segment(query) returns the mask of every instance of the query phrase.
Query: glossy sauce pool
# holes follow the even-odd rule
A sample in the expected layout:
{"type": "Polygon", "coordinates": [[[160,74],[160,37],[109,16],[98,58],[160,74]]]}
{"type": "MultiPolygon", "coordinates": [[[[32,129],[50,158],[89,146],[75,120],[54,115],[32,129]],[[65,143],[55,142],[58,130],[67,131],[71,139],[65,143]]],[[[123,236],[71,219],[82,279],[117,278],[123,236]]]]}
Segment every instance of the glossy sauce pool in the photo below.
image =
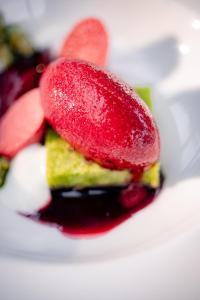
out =
{"type": "Polygon", "coordinates": [[[66,234],[78,237],[95,235],[104,233],[112,229],[130,217],[135,213],[149,204],[154,200],[156,195],[159,193],[160,189],[154,189],[135,183],[126,188],[120,187],[97,188],[78,190],[63,189],[53,190],[51,192],[52,199],[47,207],[44,208],[33,215],[27,215],[32,219],[44,223],[55,226],[62,232],[66,234]]]}

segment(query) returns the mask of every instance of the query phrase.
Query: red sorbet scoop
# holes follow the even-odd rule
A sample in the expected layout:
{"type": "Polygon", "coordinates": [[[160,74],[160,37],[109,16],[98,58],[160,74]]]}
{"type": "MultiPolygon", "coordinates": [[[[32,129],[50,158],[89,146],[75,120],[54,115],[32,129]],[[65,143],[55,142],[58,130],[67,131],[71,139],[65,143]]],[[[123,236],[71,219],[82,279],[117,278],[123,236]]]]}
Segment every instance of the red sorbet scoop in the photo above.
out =
{"type": "Polygon", "coordinates": [[[46,118],[55,130],[78,151],[82,153],[89,158],[108,168],[123,169],[127,168],[134,169],[141,167],[148,166],[158,160],[160,151],[159,132],[148,108],[135,92],[128,87],[121,81],[115,78],[110,74],[93,65],[80,61],[72,61],[62,58],[50,64],[41,79],[40,86],[42,103],[46,118]]]}
{"type": "Polygon", "coordinates": [[[44,132],[44,128],[45,122],[43,110],[41,104],[39,89],[35,88],[21,96],[8,110],[3,116],[0,120],[0,155],[3,155],[9,158],[11,158],[19,151],[23,148],[33,143],[39,142],[44,132]]]}
{"type": "Polygon", "coordinates": [[[69,59],[80,59],[88,61],[98,65],[105,65],[107,56],[108,44],[108,36],[106,30],[100,20],[93,18],[88,18],[83,20],[77,24],[66,38],[60,51],[60,56],[63,56],[69,59]]]}

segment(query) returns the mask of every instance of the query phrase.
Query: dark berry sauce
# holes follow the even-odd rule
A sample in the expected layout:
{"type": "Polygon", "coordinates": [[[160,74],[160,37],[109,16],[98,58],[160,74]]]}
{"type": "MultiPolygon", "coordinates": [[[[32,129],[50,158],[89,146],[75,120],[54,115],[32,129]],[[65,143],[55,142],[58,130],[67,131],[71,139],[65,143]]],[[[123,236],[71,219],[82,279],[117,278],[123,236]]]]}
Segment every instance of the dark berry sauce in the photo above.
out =
{"type": "Polygon", "coordinates": [[[12,65],[7,69],[0,73],[0,116],[3,115],[16,99],[26,92],[33,88],[38,86],[39,80],[41,75],[44,70],[45,66],[49,63],[51,59],[50,54],[48,50],[39,51],[35,52],[32,56],[28,57],[18,57],[12,65]]]}
{"type": "Polygon", "coordinates": [[[81,236],[94,235],[104,233],[112,229],[152,202],[160,189],[153,189],[138,183],[134,183],[126,187],[113,187],[82,189],[83,190],[62,189],[52,190],[51,193],[52,199],[48,206],[44,208],[34,215],[29,215],[30,218],[38,221],[56,226],[63,233],[75,236],[81,236]]]}

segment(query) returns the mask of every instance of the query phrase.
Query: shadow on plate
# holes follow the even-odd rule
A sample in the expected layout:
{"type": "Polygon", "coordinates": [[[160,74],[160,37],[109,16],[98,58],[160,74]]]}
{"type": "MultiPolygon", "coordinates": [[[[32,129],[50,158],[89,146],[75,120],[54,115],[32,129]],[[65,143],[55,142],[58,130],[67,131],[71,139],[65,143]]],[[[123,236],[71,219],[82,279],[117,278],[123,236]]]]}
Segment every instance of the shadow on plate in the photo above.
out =
{"type": "Polygon", "coordinates": [[[182,180],[200,176],[200,89],[193,90],[182,92],[174,95],[169,99],[161,101],[159,107],[159,111],[157,111],[159,126],[161,134],[162,154],[163,167],[167,170],[167,184],[170,185],[182,180]]]}
{"type": "Polygon", "coordinates": [[[169,76],[171,73],[177,66],[179,62],[178,43],[175,37],[171,36],[166,37],[166,38],[159,40],[147,45],[140,49],[133,50],[127,53],[119,53],[115,52],[111,54],[110,68],[114,73],[118,74],[127,81],[131,84],[138,85],[138,84],[147,85],[156,85],[165,78],[169,76]]]}

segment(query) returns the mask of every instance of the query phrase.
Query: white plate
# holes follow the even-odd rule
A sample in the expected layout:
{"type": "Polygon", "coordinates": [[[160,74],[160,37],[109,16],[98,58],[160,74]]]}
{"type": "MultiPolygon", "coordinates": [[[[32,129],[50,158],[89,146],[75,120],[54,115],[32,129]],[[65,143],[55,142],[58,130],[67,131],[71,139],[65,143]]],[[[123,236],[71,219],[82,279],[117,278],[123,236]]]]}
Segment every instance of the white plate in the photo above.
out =
{"type": "Polygon", "coordinates": [[[199,77],[200,61],[199,57],[200,49],[199,37],[200,33],[200,25],[196,15],[178,4],[171,2],[158,0],[150,1],[117,1],[112,0],[108,1],[61,1],[57,4],[57,1],[36,1],[39,13],[35,18],[23,23],[32,33],[37,45],[49,45],[56,49],[65,33],[75,21],[82,17],[94,15],[98,16],[104,20],[110,32],[111,40],[110,69],[133,85],[140,84],[151,85],[154,93],[155,115],[160,128],[162,147],[162,164],[166,179],[164,188],[156,201],[110,232],[102,236],[90,239],[72,239],[62,235],[57,229],[35,223],[5,209],[0,209],[0,249],[2,253],[15,255],[42,261],[85,262],[104,260],[110,260],[116,257],[131,255],[167,241],[176,235],[184,232],[200,222],[200,153],[200,101],[200,84],[199,77]]]}

